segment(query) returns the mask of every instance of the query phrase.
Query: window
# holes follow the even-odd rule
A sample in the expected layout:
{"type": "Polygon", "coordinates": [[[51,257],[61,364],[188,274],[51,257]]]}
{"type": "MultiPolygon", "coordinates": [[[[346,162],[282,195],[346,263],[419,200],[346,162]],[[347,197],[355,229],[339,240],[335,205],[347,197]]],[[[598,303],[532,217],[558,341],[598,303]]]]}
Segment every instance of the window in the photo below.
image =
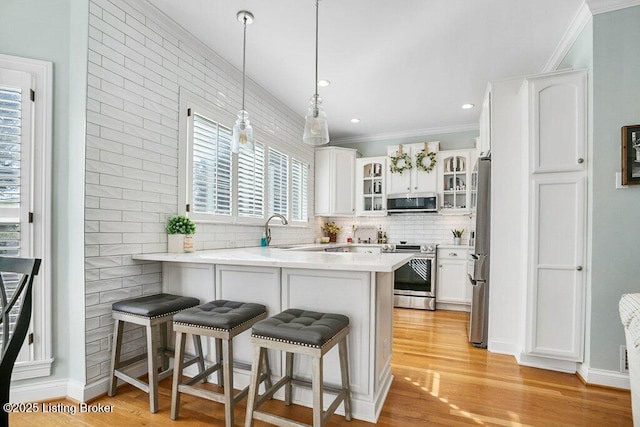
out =
{"type": "Polygon", "coordinates": [[[241,146],[239,154],[231,154],[232,126],[236,116],[185,90],[181,90],[180,97],[179,201],[185,212],[197,221],[210,221],[243,224],[263,224],[267,216],[276,213],[283,215],[292,221],[308,222],[307,195],[309,164],[290,156],[286,150],[286,145],[269,135],[255,130],[254,151],[241,146]]]}
{"type": "Polygon", "coordinates": [[[231,216],[232,201],[231,174],[232,163],[231,148],[231,129],[195,112],[192,117],[193,134],[192,139],[192,212],[196,214],[221,215],[231,216]]]}
{"type": "MultiPolygon", "coordinates": [[[[25,342],[17,359],[12,378],[16,380],[50,375],[52,360],[51,329],[50,233],[51,155],[51,123],[52,63],[0,55],[0,256],[14,256],[40,258],[42,262],[39,274],[34,278],[32,318],[29,334],[31,339],[25,342]]],[[[3,275],[10,298],[16,284],[15,277],[3,275]]]]}
{"type": "Polygon", "coordinates": [[[268,183],[269,205],[269,214],[280,214],[286,217],[288,216],[288,165],[289,161],[288,156],[272,148],[269,148],[268,164],[268,183]]]}
{"type": "Polygon", "coordinates": [[[292,189],[291,194],[291,219],[294,221],[308,221],[307,201],[308,173],[309,166],[306,164],[294,158],[291,163],[291,185],[292,189]]]}

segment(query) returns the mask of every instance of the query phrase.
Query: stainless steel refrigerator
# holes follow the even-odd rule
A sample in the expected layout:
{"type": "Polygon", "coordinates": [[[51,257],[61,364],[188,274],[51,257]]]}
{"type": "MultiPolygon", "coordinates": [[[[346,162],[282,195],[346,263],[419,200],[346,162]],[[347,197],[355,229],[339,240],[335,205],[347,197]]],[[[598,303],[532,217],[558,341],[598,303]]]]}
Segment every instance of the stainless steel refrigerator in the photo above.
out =
{"type": "Polygon", "coordinates": [[[489,275],[490,240],[490,215],[491,161],[490,157],[480,157],[477,164],[477,176],[474,183],[476,187],[476,223],[474,252],[471,256],[474,262],[473,275],[469,275],[472,287],[472,300],[470,317],[469,340],[476,347],[486,348],[488,337],[488,311],[490,286],[489,275]]]}

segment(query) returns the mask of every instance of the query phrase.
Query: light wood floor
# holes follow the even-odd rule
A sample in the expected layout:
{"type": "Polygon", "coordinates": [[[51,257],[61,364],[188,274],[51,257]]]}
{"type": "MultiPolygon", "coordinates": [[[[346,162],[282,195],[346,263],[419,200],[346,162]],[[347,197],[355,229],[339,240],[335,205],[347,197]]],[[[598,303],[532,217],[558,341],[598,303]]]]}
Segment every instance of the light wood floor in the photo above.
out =
{"type": "MultiPolygon", "coordinates": [[[[441,310],[435,312],[403,309],[396,309],[394,315],[394,330],[393,383],[378,423],[382,426],[430,426],[447,425],[508,426],[632,426],[630,395],[628,391],[617,390],[583,385],[578,376],[518,366],[513,357],[494,354],[470,346],[467,341],[468,314],[441,310]]],[[[183,395],[179,421],[171,421],[169,415],[170,410],[171,378],[161,382],[159,413],[155,414],[148,413],[148,395],[128,385],[122,386],[115,398],[105,396],[97,399],[91,404],[114,405],[114,414],[10,414],[11,427],[32,426],[184,426],[225,425],[222,405],[183,395]]],[[[308,423],[311,419],[311,410],[294,405],[287,408],[279,400],[266,403],[275,411],[308,423]]],[[[333,415],[330,424],[356,427],[372,425],[356,420],[347,423],[342,416],[333,415]]],[[[243,425],[245,407],[244,402],[236,409],[236,425],[243,425]]],[[[62,404],[78,406],[70,401],[54,401],[51,405],[62,404]]]]}

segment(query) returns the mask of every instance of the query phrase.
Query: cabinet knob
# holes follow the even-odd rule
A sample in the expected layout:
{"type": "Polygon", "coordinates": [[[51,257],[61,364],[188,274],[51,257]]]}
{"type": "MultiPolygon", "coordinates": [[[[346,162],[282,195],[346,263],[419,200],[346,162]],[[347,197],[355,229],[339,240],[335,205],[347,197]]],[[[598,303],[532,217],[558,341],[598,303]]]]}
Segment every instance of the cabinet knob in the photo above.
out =
{"type": "Polygon", "coordinates": [[[584,159],[582,158],[580,158],[576,161],[580,164],[584,163],[584,159]]]}
{"type": "Polygon", "coordinates": [[[454,256],[458,256],[458,254],[456,253],[448,253],[450,254],[448,255],[453,257],[454,256]]]}
{"type": "Polygon", "coordinates": [[[410,187],[407,187],[407,190],[410,190],[410,187]]]}
{"type": "Polygon", "coordinates": [[[441,264],[439,264],[439,267],[441,268],[444,266],[441,264]]]}
{"type": "Polygon", "coordinates": [[[576,269],[578,271],[582,271],[583,269],[583,267],[581,266],[577,266],[576,269]]]}

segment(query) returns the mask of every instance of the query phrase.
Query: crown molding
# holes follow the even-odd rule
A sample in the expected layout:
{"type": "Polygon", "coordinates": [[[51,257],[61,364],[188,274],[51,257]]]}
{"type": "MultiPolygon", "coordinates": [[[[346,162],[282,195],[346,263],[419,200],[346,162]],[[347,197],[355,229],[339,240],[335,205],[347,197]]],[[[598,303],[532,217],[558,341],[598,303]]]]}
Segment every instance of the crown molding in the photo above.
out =
{"type": "Polygon", "coordinates": [[[342,144],[350,144],[364,142],[382,141],[387,140],[426,136],[429,135],[443,134],[459,132],[475,131],[479,130],[479,124],[474,123],[463,125],[451,126],[405,131],[393,132],[361,136],[331,139],[331,143],[342,144]]]}
{"type": "Polygon", "coordinates": [[[640,5],[640,0],[586,0],[589,6],[590,11],[593,15],[600,14],[617,10],[640,5]]]}
{"type": "Polygon", "coordinates": [[[585,27],[592,19],[592,13],[585,0],[581,6],[569,25],[548,61],[542,71],[545,73],[554,71],[558,68],[569,51],[585,27]]]}

